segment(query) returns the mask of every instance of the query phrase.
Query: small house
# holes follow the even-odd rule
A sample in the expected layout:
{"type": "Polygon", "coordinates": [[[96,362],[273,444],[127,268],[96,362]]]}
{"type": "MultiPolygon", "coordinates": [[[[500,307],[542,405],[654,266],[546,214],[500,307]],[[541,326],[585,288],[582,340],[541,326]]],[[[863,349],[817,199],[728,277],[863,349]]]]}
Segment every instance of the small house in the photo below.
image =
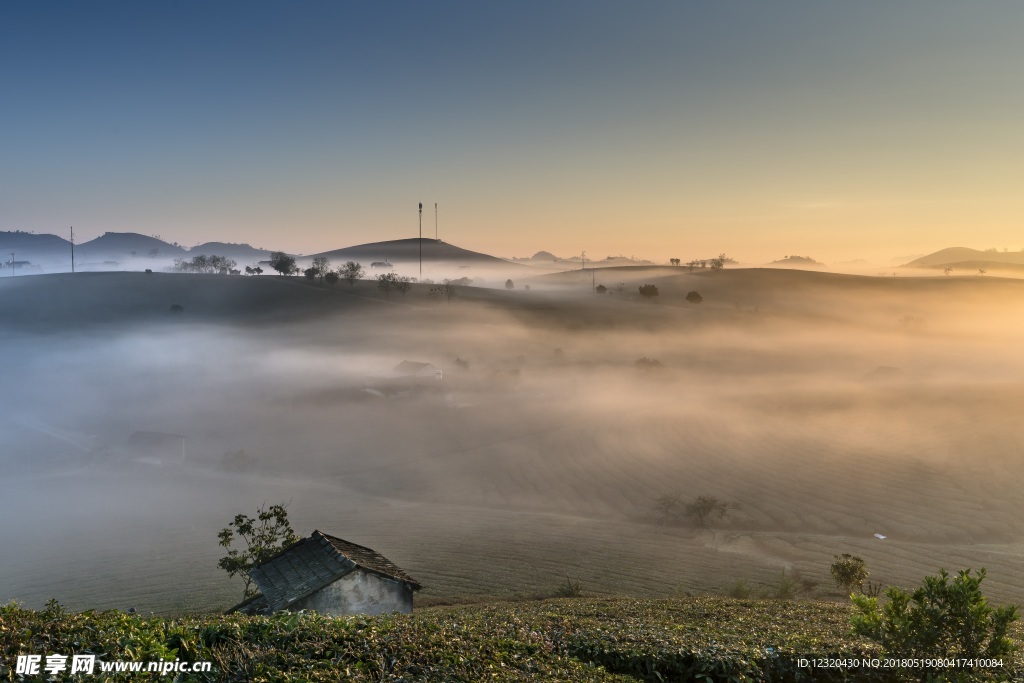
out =
{"type": "Polygon", "coordinates": [[[433,364],[425,362],[417,362],[405,360],[395,366],[393,370],[398,377],[422,379],[434,379],[441,380],[443,376],[442,370],[433,364]]]}
{"type": "Polygon", "coordinates": [[[228,613],[269,614],[279,611],[310,610],[329,615],[365,614],[374,615],[392,612],[411,613],[413,609],[413,592],[422,588],[419,583],[376,551],[315,530],[309,537],[299,540],[269,560],[252,568],[249,573],[261,593],[233,607],[228,613]]]}

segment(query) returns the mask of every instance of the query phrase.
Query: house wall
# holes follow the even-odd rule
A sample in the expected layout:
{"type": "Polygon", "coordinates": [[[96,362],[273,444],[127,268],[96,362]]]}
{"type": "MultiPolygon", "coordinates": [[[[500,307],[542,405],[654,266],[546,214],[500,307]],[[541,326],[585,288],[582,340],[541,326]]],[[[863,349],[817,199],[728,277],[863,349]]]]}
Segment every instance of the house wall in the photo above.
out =
{"type": "Polygon", "coordinates": [[[314,610],[320,613],[332,615],[359,614],[377,615],[392,612],[413,613],[413,591],[404,584],[364,570],[359,568],[291,606],[289,610],[314,610]]]}

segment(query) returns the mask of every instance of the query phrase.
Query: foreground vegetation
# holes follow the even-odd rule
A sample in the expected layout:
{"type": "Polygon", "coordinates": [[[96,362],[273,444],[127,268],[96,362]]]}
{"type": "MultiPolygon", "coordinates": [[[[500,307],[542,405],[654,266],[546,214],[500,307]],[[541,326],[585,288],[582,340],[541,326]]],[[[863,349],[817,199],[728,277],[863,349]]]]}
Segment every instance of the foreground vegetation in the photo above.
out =
{"type": "MultiPolygon", "coordinates": [[[[723,681],[879,681],[923,679],[922,670],[902,672],[856,668],[812,668],[807,664],[822,660],[881,657],[878,645],[851,634],[849,606],[822,602],[754,601],[703,597],[655,600],[613,599],[579,599],[432,608],[407,616],[329,618],[311,613],[268,617],[198,615],[175,618],[148,618],[116,611],[72,613],[53,605],[39,612],[8,605],[0,610],[0,680],[23,680],[12,671],[18,654],[96,654],[101,661],[175,659],[213,662],[213,674],[179,675],[179,681],[337,681],[638,681],[686,680],[723,681]]],[[[969,680],[1021,680],[1024,669],[1009,658],[1002,669],[971,670],[969,680]]],[[[104,680],[142,680],[158,674],[121,674],[104,680]]],[[[1019,646],[1023,633],[1015,627],[1011,637],[1019,646]]]]}

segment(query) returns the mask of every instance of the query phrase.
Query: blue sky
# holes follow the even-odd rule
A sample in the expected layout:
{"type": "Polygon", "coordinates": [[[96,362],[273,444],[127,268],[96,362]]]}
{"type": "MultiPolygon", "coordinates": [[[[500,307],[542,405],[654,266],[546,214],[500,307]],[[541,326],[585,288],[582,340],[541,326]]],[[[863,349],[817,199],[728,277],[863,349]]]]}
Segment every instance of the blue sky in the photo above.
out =
{"type": "Polygon", "coordinates": [[[825,259],[890,257],[956,245],[1021,249],[1020,177],[1024,5],[1007,2],[957,3],[686,2],[348,3],[180,2],[37,2],[0,4],[0,228],[58,232],[73,224],[83,239],[110,231],[137,231],[188,245],[218,238],[307,253],[357,243],[416,235],[416,203],[439,204],[442,239],[505,256],[537,251],[692,258],[726,252],[752,262],[800,252],[825,259]]]}

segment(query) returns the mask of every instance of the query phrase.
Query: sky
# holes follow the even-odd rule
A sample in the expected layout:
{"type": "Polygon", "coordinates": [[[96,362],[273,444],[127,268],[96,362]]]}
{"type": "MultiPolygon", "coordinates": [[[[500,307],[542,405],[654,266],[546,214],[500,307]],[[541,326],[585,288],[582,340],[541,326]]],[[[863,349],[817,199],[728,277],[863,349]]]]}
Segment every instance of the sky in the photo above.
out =
{"type": "Polygon", "coordinates": [[[1024,248],[1024,168],[1024,4],[1009,1],[799,2],[621,2],[587,1],[447,2],[60,2],[0,2],[0,229],[64,234],[73,224],[78,242],[112,231],[153,235],[188,246],[217,239],[303,254],[419,234],[417,203],[424,203],[423,232],[439,238],[466,248],[507,257],[547,250],[559,255],[706,258],[724,252],[744,263],[761,263],[798,253],[829,263],[858,259],[882,262],[952,246],[1024,248]]]}

